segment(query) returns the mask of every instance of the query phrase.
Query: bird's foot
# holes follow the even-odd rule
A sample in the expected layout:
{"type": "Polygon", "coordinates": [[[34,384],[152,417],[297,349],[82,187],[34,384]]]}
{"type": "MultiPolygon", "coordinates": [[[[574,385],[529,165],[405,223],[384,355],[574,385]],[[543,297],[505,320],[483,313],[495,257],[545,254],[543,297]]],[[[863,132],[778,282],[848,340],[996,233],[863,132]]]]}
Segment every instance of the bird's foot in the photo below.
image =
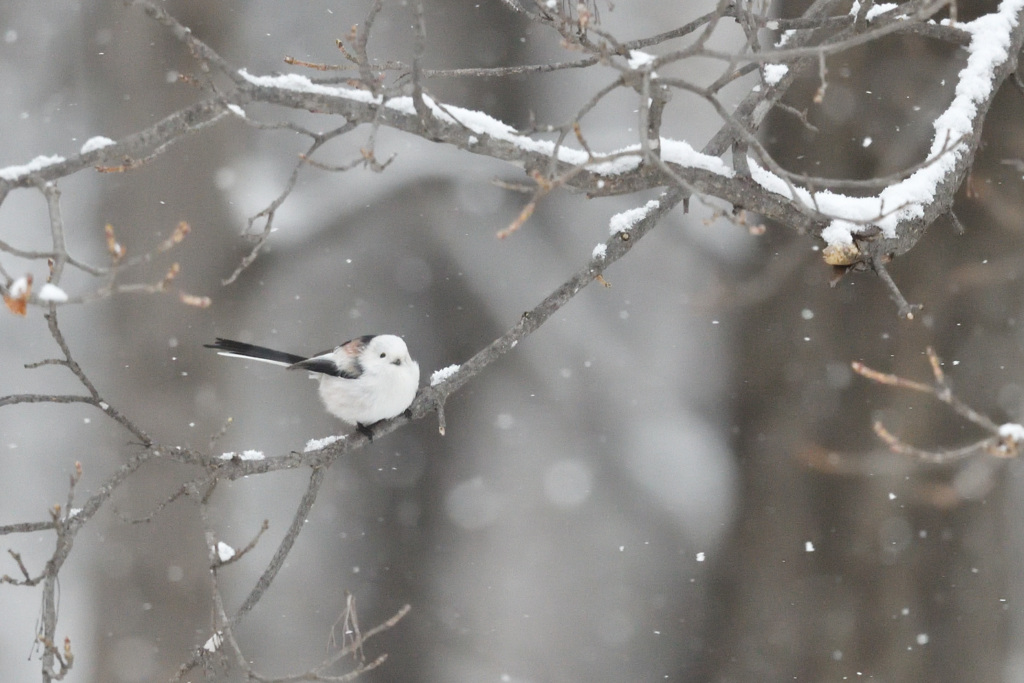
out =
{"type": "Polygon", "coordinates": [[[371,443],[373,440],[373,433],[372,428],[376,423],[372,424],[368,426],[361,423],[356,423],[356,427],[357,431],[367,437],[367,438],[371,443]]]}

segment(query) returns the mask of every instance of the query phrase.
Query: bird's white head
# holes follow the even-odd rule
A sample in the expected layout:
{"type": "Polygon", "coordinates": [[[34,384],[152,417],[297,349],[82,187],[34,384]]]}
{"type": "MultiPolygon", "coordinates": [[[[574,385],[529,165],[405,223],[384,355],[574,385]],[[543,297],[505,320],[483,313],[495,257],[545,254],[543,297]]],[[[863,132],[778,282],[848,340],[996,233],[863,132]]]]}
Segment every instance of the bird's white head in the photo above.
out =
{"type": "Polygon", "coordinates": [[[406,344],[403,339],[394,335],[386,334],[372,337],[359,354],[359,358],[363,371],[368,374],[393,373],[407,375],[414,375],[418,383],[419,375],[419,365],[411,358],[406,344]]]}

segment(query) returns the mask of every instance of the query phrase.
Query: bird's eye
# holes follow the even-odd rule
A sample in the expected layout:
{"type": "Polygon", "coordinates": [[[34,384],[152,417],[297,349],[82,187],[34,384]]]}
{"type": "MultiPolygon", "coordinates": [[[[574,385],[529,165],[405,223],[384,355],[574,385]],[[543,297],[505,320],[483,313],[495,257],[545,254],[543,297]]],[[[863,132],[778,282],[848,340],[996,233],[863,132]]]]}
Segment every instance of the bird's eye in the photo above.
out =
{"type": "Polygon", "coordinates": [[[384,352],[383,351],[380,355],[380,358],[384,358],[386,357],[386,353],[384,352]]]}

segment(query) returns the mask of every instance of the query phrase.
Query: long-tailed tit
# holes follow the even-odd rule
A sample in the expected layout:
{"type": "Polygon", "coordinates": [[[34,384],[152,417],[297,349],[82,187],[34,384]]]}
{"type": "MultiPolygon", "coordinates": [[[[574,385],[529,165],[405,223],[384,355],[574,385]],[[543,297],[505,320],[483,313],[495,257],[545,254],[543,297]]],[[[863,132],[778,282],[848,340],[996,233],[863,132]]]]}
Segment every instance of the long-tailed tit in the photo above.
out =
{"type": "Polygon", "coordinates": [[[411,405],[417,391],[419,380],[419,365],[410,356],[405,342],[396,335],[367,335],[346,342],[332,350],[309,357],[296,355],[246,343],[220,338],[205,347],[218,349],[220,355],[252,359],[283,366],[290,370],[300,369],[309,371],[311,377],[319,379],[319,395],[328,412],[350,424],[372,439],[372,426],[378,422],[399,415],[411,405]]]}

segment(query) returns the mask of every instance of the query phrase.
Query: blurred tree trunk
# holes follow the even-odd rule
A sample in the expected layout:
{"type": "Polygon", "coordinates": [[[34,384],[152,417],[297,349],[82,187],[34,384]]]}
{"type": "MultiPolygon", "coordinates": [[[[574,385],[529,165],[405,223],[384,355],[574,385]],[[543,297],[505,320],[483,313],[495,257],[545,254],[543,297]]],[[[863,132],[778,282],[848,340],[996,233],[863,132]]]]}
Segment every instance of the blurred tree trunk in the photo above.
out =
{"type": "MultiPolygon", "coordinates": [[[[1011,176],[995,157],[1020,154],[1006,148],[1009,134],[1019,141],[1019,92],[1002,94],[988,121],[991,154],[981,153],[973,175],[974,196],[961,191],[956,209],[968,232],[957,236],[948,220],[940,218],[913,252],[891,264],[890,271],[910,301],[926,305],[914,322],[899,320],[883,286],[872,273],[846,275],[834,289],[827,286],[831,272],[805,240],[770,226],[762,251],[766,264],[796,252],[806,254],[772,296],[742,312],[738,345],[737,451],[743,474],[742,510],[729,546],[719,561],[709,633],[708,657],[693,673],[693,680],[851,680],[860,675],[894,681],[988,681],[1001,679],[1007,655],[1007,531],[1004,520],[1006,466],[983,455],[948,467],[929,466],[887,451],[870,429],[877,418],[903,440],[931,449],[953,448],[978,436],[944,405],[907,391],[874,385],[849,371],[851,360],[928,383],[932,378],[923,350],[931,344],[944,359],[947,376],[960,396],[998,422],[1019,419],[1018,405],[998,400],[1001,387],[1020,381],[1021,353],[1014,317],[1020,312],[1020,288],[981,264],[1020,258],[1019,195],[1004,199],[990,181],[1011,176]],[[994,130],[1014,125],[1012,134],[994,130]]],[[[830,177],[861,178],[883,176],[920,161],[934,131],[916,122],[910,104],[941,106],[943,77],[962,67],[962,59],[945,48],[918,38],[900,37],[831,58],[825,102],[810,104],[817,81],[794,89],[787,99],[821,130],[815,134],[786,114],[772,117],[763,131],[772,153],[789,169],[830,177]]],[[[960,3],[960,19],[970,19],[970,3],[960,3]]],[[[794,16],[784,2],[779,16],[794,16]]]]}
{"type": "MultiPolygon", "coordinates": [[[[202,528],[193,506],[172,505],[150,523],[131,526],[114,517],[104,535],[94,595],[97,616],[95,677],[97,681],[158,680],[172,673],[210,625],[209,574],[204,552],[184,552],[203,546],[202,528]],[[163,609],[148,611],[138,606],[157,603],[163,609]]],[[[175,151],[151,165],[120,175],[121,183],[100,194],[93,221],[100,226],[109,222],[130,255],[151,249],[158,239],[167,239],[180,220],[190,222],[194,232],[168,261],[156,264],[143,276],[157,282],[172,260],[182,264],[175,286],[220,300],[219,280],[232,266],[238,252],[231,247],[240,229],[228,212],[225,193],[214,180],[240,127],[220,126],[214,131],[182,140],[175,151]],[[123,201],[129,193],[136,201],[123,201]]],[[[118,30],[115,39],[98,47],[89,41],[83,56],[96,130],[115,137],[150,125],[196,98],[195,86],[174,81],[176,73],[198,77],[195,61],[156,23],[116,2],[103,2],[83,13],[84,34],[91,37],[127,22],[138,24],[134,30],[118,30]],[[139,120],[139,112],[149,112],[151,118],[139,120]]],[[[172,292],[162,296],[115,297],[105,309],[112,334],[131,343],[99,350],[98,364],[106,364],[118,382],[112,392],[146,420],[156,439],[172,435],[197,417],[193,389],[180,381],[181,365],[174,360],[189,349],[177,349],[175,340],[205,316],[202,310],[184,306],[172,292]]],[[[230,42],[244,4],[171,2],[166,8],[216,49],[223,50],[230,42]]],[[[188,473],[171,463],[145,468],[120,504],[128,517],[142,517],[153,512],[153,504],[177,490],[188,473]]],[[[115,464],[122,462],[129,447],[110,455],[115,464]]],[[[198,434],[199,443],[205,443],[210,433],[198,434]]]]}

